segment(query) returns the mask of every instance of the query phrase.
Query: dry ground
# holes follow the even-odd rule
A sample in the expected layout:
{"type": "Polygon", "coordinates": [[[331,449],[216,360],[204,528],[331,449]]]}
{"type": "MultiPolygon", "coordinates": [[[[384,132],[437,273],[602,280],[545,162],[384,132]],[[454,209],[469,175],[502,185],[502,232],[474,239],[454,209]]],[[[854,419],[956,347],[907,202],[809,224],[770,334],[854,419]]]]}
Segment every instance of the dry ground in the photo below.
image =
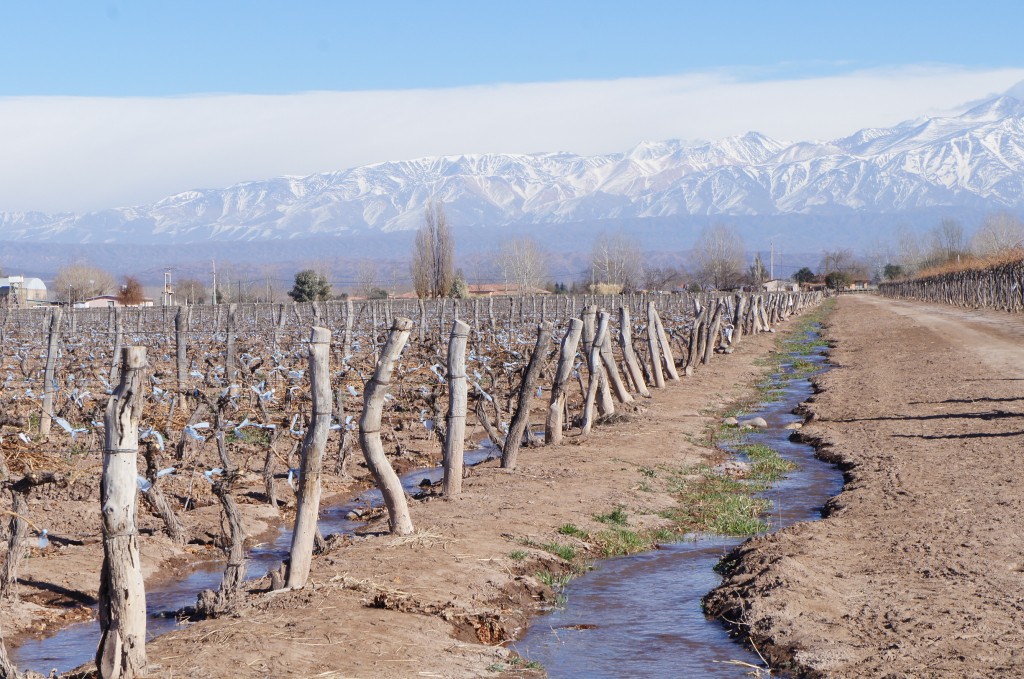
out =
{"type": "Polygon", "coordinates": [[[1024,317],[862,297],[843,297],[830,320],[827,336],[836,343],[831,359],[839,366],[819,380],[822,391],[811,406],[816,420],[802,431],[821,440],[822,454],[842,463],[846,476],[845,490],[830,503],[826,520],[796,526],[741,546],[737,571],[710,600],[712,610],[731,620],[739,620],[774,666],[789,666],[801,677],[1018,677],[1024,675],[1024,344],[1024,317]]]}

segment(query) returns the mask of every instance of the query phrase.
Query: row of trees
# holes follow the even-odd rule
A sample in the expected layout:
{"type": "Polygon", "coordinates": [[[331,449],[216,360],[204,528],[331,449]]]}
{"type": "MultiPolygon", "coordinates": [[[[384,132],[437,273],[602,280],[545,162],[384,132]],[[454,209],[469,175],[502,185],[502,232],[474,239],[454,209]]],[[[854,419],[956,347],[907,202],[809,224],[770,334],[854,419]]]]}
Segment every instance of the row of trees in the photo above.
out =
{"type": "MultiPolygon", "coordinates": [[[[593,241],[586,284],[591,290],[618,291],[677,289],[686,280],[702,288],[726,289],[745,283],[758,285],[767,279],[767,270],[758,254],[751,269],[745,268],[746,251],[737,233],[727,225],[716,223],[703,231],[692,253],[692,275],[672,266],[645,266],[644,257],[636,241],[624,233],[599,233],[593,241]]],[[[414,290],[419,297],[463,296],[468,288],[465,274],[455,268],[455,241],[442,205],[431,203],[427,208],[424,223],[416,233],[411,259],[410,272],[414,290]]],[[[494,264],[499,276],[509,290],[522,291],[546,287],[553,288],[548,266],[550,257],[533,238],[521,237],[505,241],[494,254],[494,264]]],[[[373,286],[361,285],[369,291],[373,286]]]]}
{"type": "Polygon", "coordinates": [[[969,234],[961,222],[954,218],[944,218],[924,233],[902,226],[896,228],[893,243],[875,245],[866,249],[860,256],[855,256],[851,250],[837,250],[824,253],[819,270],[822,278],[831,275],[831,280],[838,282],[860,279],[876,282],[896,280],[917,274],[923,271],[962,266],[979,258],[983,259],[1024,250],[1024,222],[1013,214],[1003,212],[988,215],[973,234],[969,234]]]}

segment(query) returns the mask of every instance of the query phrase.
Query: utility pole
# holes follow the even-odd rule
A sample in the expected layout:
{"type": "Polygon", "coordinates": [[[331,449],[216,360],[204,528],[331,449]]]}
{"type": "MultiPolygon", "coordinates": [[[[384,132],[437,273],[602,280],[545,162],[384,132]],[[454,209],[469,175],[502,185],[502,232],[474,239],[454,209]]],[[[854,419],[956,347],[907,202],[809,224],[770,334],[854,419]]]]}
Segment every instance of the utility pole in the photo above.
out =
{"type": "Polygon", "coordinates": [[[770,279],[774,281],[774,246],[773,241],[770,241],[770,279]]]}
{"type": "Polygon", "coordinates": [[[215,259],[212,259],[213,277],[213,289],[212,294],[211,303],[215,305],[218,303],[217,284],[215,259]]]}

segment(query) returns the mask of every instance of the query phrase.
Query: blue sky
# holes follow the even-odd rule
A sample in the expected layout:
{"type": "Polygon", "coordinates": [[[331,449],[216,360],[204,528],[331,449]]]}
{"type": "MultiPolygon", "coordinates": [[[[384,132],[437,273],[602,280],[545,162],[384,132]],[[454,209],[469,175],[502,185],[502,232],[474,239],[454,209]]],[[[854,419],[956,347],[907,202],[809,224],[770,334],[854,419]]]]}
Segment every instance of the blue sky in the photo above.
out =
{"type": "Polygon", "coordinates": [[[828,0],[765,2],[604,1],[428,2],[261,1],[69,2],[7,0],[0,5],[0,22],[5,28],[0,48],[0,95],[155,96],[219,93],[285,94],[315,90],[381,90],[670,75],[728,68],[751,80],[816,76],[906,64],[952,64],[972,68],[1024,66],[1024,52],[1015,48],[1024,19],[1024,2],[970,3],[898,1],[834,2],[828,0]]]}
{"type": "Polygon", "coordinates": [[[245,180],[337,170],[368,163],[439,154],[558,151],[588,154],[622,151],[647,139],[717,139],[754,130],[782,139],[827,139],[924,115],[941,115],[1024,81],[1024,50],[1017,49],[1024,3],[878,2],[622,2],[268,2],[264,1],[70,2],[0,0],[0,158],[0,211],[81,211],[148,202],[188,189],[220,187],[245,180]]]}

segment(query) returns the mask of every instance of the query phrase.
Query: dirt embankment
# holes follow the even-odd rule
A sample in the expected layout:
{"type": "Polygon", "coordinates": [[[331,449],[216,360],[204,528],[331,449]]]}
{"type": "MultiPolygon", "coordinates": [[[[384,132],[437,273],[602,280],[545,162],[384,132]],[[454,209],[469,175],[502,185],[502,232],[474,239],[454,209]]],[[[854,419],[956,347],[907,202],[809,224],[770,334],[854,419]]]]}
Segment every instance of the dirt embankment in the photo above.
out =
{"type": "Polygon", "coordinates": [[[970,677],[1017,677],[1024,673],[1024,415],[1024,318],[993,312],[977,312],[869,298],[841,298],[826,335],[837,344],[831,358],[837,367],[822,377],[811,409],[817,419],[802,431],[820,440],[822,454],[842,463],[846,487],[827,507],[828,518],[750,541],[739,550],[734,572],[708,602],[712,611],[740,625],[774,667],[791,667],[799,676],[970,677]]]}

